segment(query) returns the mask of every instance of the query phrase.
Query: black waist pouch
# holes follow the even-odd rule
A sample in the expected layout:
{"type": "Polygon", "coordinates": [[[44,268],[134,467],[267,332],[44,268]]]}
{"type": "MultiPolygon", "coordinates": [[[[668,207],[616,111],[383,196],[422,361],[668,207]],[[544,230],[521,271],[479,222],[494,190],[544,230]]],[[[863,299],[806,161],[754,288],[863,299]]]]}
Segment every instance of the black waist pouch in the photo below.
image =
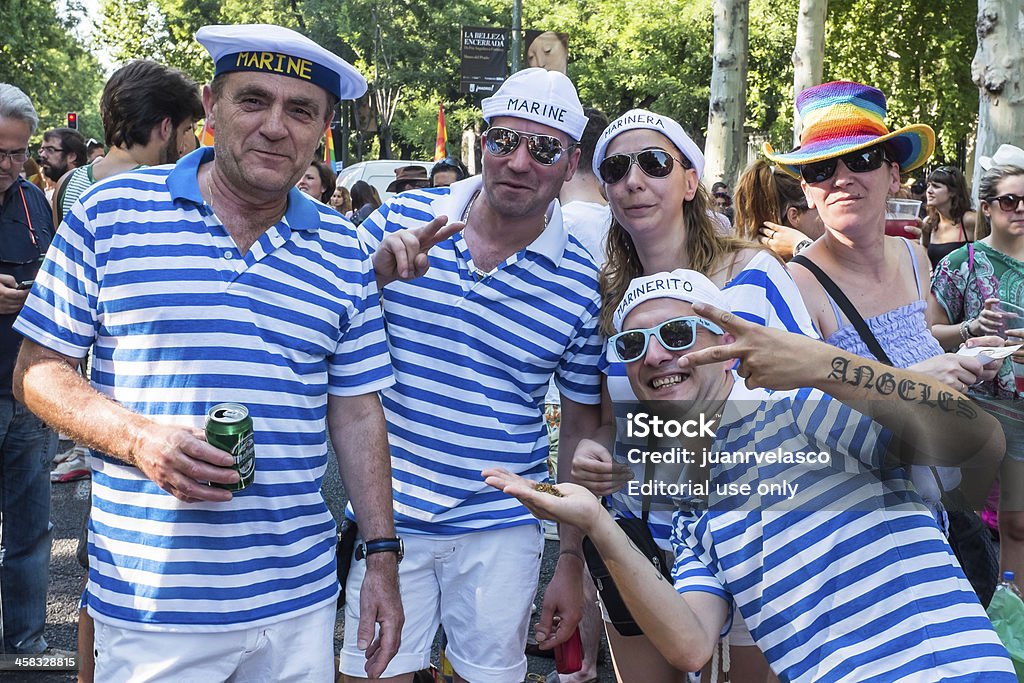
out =
{"type": "MultiPolygon", "coordinates": [[[[584,538],[582,544],[583,553],[591,576],[598,590],[610,620],[617,632],[624,636],[642,635],[643,631],[636,622],[626,606],[600,554],[588,536],[584,538]]],[[[651,534],[645,518],[619,518],[615,520],[637,548],[667,580],[671,581],[671,567],[666,565],[664,558],[664,551],[659,548],[651,534]]]]}

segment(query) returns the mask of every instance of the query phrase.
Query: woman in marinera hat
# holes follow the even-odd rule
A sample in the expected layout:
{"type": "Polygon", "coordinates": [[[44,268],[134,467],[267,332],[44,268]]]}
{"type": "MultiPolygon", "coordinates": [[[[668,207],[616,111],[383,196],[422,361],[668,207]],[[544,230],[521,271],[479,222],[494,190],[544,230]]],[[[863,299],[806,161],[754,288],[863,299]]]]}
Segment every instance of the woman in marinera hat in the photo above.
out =
{"type": "MultiPolygon", "coordinates": [[[[941,380],[958,392],[992,376],[976,358],[944,352],[930,329],[933,324],[949,325],[949,319],[930,291],[929,262],[925,250],[918,243],[885,234],[886,199],[900,188],[900,172],[922,167],[934,150],[935,140],[932,128],[918,123],[890,132],[884,122],[887,101],[876,88],[853,82],[839,81],[808,88],[797,97],[796,106],[804,125],[799,149],[779,155],[766,143],[763,150],[766,157],[800,178],[809,207],[816,208],[826,232],[788,265],[823,340],[845,350],[899,367],[911,367],[941,380]],[[843,305],[852,306],[851,312],[863,319],[869,333],[862,335],[843,305]]],[[[923,499],[933,507],[939,526],[946,530],[939,502],[940,486],[947,491],[958,486],[960,473],[957,469],[914,467],[910,475],[923,499]]],[[[982,332],[980,327],[960,331],[962,343],[982,332]]],[[[972,344],[1003,344],[999,337],[978,337],[972,344]]]]}

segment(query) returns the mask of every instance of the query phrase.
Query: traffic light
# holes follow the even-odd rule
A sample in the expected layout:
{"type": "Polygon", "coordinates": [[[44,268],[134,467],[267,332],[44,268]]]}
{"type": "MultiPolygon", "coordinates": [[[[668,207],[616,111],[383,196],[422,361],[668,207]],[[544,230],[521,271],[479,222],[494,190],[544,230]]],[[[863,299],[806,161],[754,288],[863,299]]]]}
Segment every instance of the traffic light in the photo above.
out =
{"type": "Polygon", "coordinates": [[[77,112],[67,112],[67,127],[73,129],[78,130],[78,116],[77,112]]]}

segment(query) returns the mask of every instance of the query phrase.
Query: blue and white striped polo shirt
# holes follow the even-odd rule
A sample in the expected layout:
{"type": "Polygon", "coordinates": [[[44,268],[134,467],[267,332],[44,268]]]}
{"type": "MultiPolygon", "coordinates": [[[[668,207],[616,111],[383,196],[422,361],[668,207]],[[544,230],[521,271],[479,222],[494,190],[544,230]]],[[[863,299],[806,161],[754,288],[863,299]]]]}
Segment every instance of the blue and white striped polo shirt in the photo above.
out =
{"type": "MultiPolygon", "coordinates": [[[[782,680],[804,683],[883,681],[966,681],[1011,683],[1016,680],[1008,656],[939,529],[901,469],[881,469],[891,436],[881,426],[820,391],[808,389],[773,393],[747,389],[736,383],[710,450],[732,453],[750,451],[830,452],[830,468],[790,466],[791,472],[768,471],[767,478],[815,479],[815,492],[823,498],[841,490],[844,504],[801,505],[801,509],[715,509],[700,511],[682,509],[675,514],[672,542],[676,557],[674,579],[678,592],[700,591],[734,599],[758,647],[782,680]],[[876,489],[858,484],[869,476],[907,503],[891,508],[857,509],[860,502],[877,502],[876,489]]],[[[734,466],[712,467],[711,482],[728,479],[734,466]]]]}
{"type": "Polygon", "coordinates": [[[64,355],[81,358],[95,342],[92,385],[115,401],[158,422],[202,428],[208,408],[225,401],[248,405],[254,424],[257,463],[254,483],[225,503],[184,503],[161,490],[137,469],[93,451],[92,515],[90,526],[89,610],[97,620],[137,629],[221,631],[269,623],[332,603],[336,598],[335,525],[320,492],[327,456],[327,395],[357,396],[388,387],[393,381],[373,273],[368,254],[348,221],[293,188],[285,216],[242,255],[200,194],[195,177],[201,162],[212,160],[213,150],[203,147],[175,165],[122,174],[88,190],[62,224],[16,327],[23,335],[64,355]]]}
{"type": "MultiPolygon", "coordinates": [[[[543,399],[552,373],[562,394],[582,404],[600,403],[600,373],[597,365],[603,346],[596,328],[599,305],[596,266],[586,249],[563,228],[557,202],[553,202],[547,227],[535,241],[486,275],[476,272],[461,232],[429,250],[430,268],[423,277],[389,284],[382,293],[387,330],[397,383],[382,393],[392,452],[396,525],[405,533],[454,534],[537,522],[519,502],[485,485],[479,473],[487,467],[501,466],[538,482],[546,477],[547,433],[543,418],[543,399]]],[[[458,221],[482,183],[479,176],[454,184],[451,188],[404,192],[369,217],[360,227],[373,251],[387,234],[424,224],[441,214],[458,221]]]]}
{"type": "MultiPolygon", "coordinates": [[[[744,319],[763,326],[781,329],[819,339],[797,286],[788,272],[770,252],[763,250],[753,256],[743,269],[722,289],[732,312],[744,319]]],[[[613,404],[616,421],[615,459],[630,465],[636,482],[644,481],[644,464],[628,462],[627,453],[632,448],[647,449],[646,439],[627,437],[626,423],[628,414],[637,411],[638,403],[627,378],[625,363],[603,363],[607,376],[608,391],[613,404]]],[[[664,549],[670,549],[669,537],[672,529],[671,519],[674,507],[669,504],[652,501],[648,520],[654,540],[664,549]]],[[[627,489],[623,489],[611,496],[611,508],[621,515],[637,517],[641,515],[642,500],[629,495],[627,489]]]]}

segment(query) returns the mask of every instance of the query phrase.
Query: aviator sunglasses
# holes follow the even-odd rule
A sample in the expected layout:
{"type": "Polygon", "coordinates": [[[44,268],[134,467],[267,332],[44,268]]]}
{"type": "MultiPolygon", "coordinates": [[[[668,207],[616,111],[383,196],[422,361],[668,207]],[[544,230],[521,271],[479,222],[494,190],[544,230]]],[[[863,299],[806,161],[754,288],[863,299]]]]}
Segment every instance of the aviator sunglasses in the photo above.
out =
{"type": "Polygon", "coordinates": [[[1003,211],[1008,213],[1016,211],[1016,210],[1024,200],[1024,196],[1013,194],[1004,194],[987,199],[988,203],[997,202],[1000,207],[1003,211]]]}
{"type": "Polygon", "coordinates": [[[840,156],[799,166],[800,174],[807,183],[821,183],[831,178],[835,173],[838,161],[841,160],[851,172],[860,174],[870,172],[879,168],[884,161],[889,161],[882,146],[876,146],[853,152],[840,156]]]}
{"type": "Polygon", "coordinates": [[[556,163],[560,158],[564,150],[563,144],[558,138],[548,135],[527,133],[503,127],[494,126],[488,129],[484,134],[485,142],[487,149],[492,155],[500,157],[512,154],[517,148],[522,140],[526,139],[527,149],[531,157],[540,164],[550,166],[556,163]]]}
{"type": "Polygon", "coordinates": [[[608,341],[608,361],[630,363],[642,359],[647,352],[650,336],[657,336],[659,342],[667,351],[681,351],[692,347],[696,341],[697,325],[701,326],[718,335],[724,334],[723,330],[716,324],[696,316],[685,316],[672,319],[650,328],[624,331],[611,337],[608,341]]]}
{"type": "Polygon", "coordinates": [[[655,178],[664,178],[671,173],[674,162],[678,162],[686,169],[692,168],[692,164],[687,159],[677,159],[664,150],[657,148],[652,148],[633,153],[621,153],[608,156],[600,164],[598,170],[603,181],[608,184],[613,184],[623,179],[628,173],[631,166],[635,163],[647,176],[655,178]]]}

